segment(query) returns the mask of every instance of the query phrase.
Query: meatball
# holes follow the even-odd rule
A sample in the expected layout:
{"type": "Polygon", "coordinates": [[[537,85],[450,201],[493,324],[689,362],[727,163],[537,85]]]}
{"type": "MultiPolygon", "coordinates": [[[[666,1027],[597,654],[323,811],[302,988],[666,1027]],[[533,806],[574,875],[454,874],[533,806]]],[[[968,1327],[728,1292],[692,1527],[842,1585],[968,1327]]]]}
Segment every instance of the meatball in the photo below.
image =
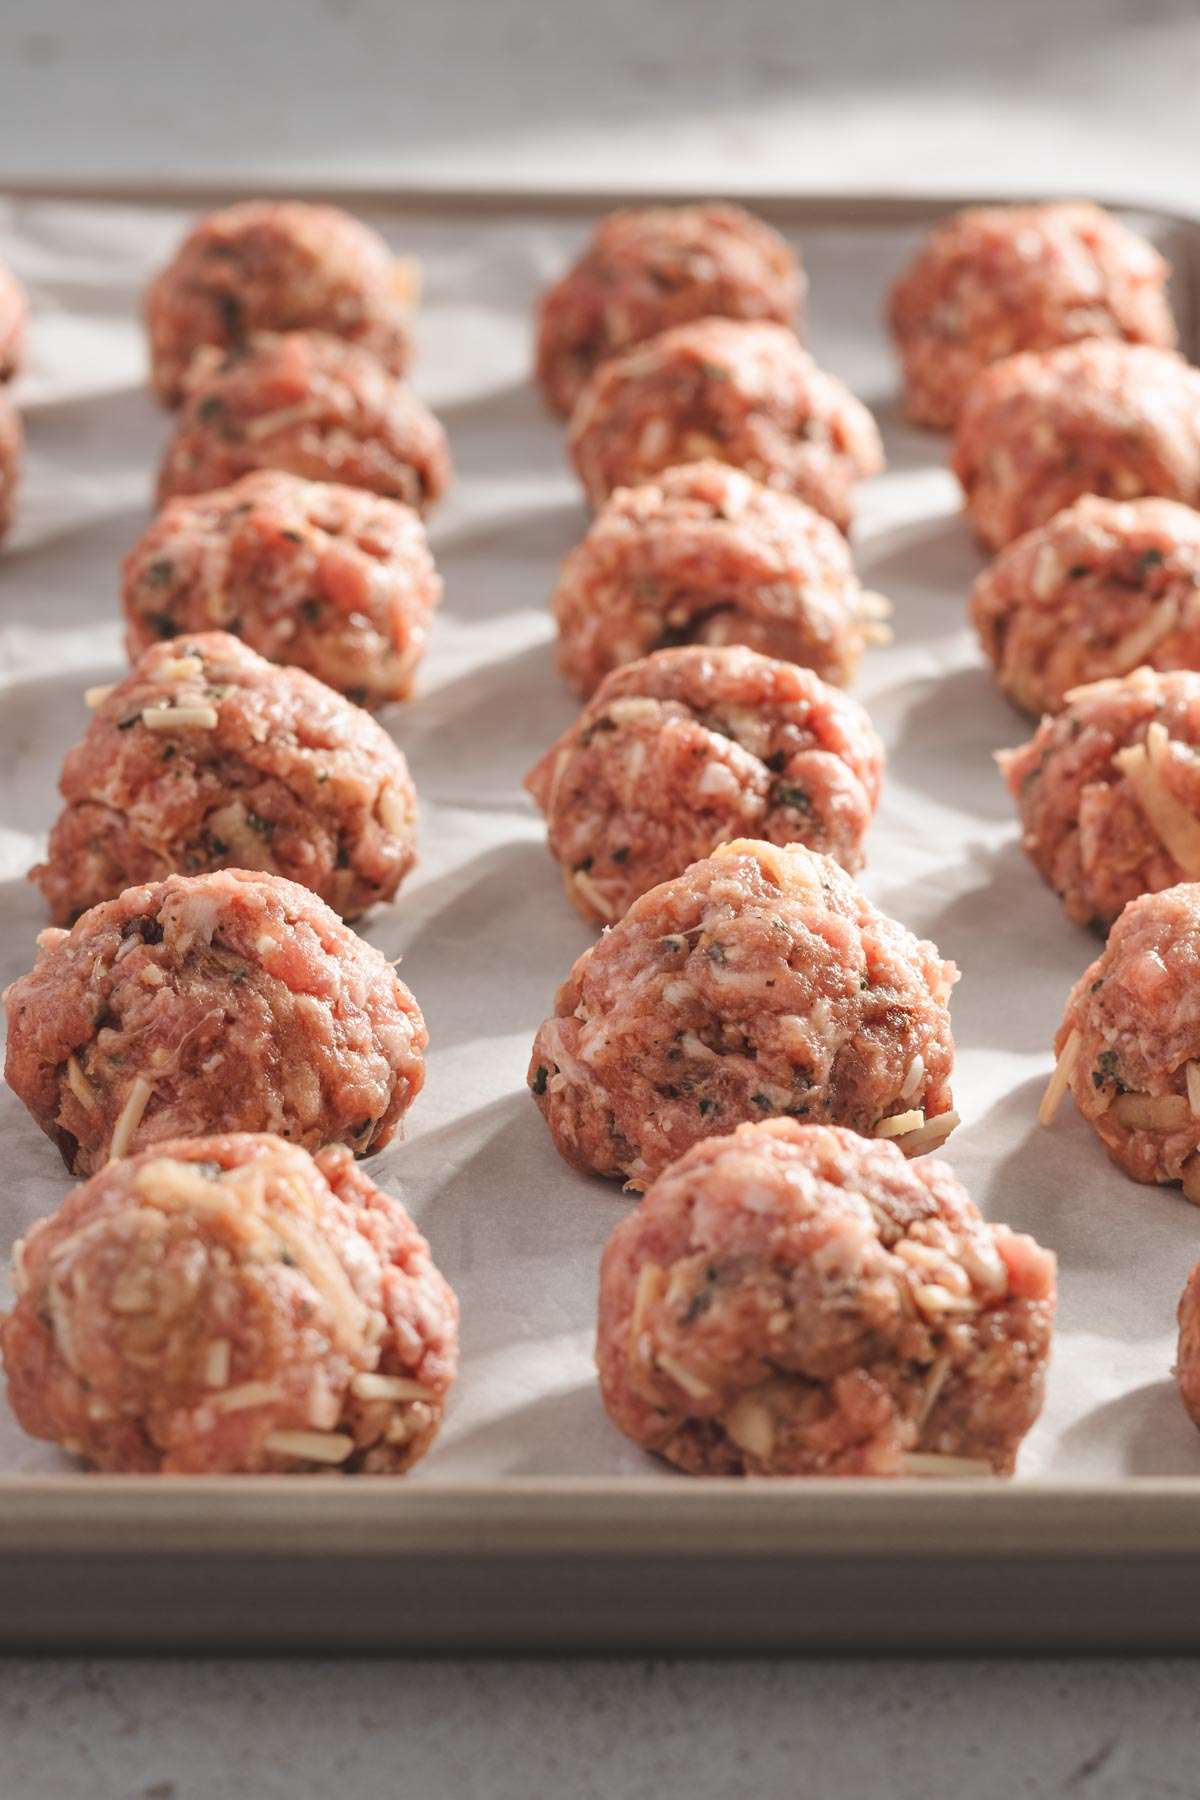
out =
{"type": "Polygon", "coordinates": [[[0,389],[0,540],[4,537],[12,524],[21,472],[23,448],[23,434],[19,413],[0,389]]]}
{"type": "Polygon", "coordinates": [[[183,397],[193,356],[200,347],[235,348],[256,333],[309,329],[353,342],[376,357],[393,375],[403,374],[410,358],[410,313],[416,295],[413,265],[396,260],[383,239],[365,224],[335,206],[250,200],[207,215],[190,230],[172,261],[149,286],[145,306],[153,385],[163,402],[173,406],[183,397]]]}
{"type": "Polygon", "coordinates": [[[1071,993],[1055,1043],[1057,1065],[1039,1114],[1044,1124],[1050,1124],[1068,1087],[1080,1112],[1096,1132],[1110,1157],[1137,1181],[1164,1184],[1182,1182],[1186,1197],[1200,1205],[1200,956],[1200,885],[1186,883],[1130,901],[1114,925],[1104,950],[1079,979],[1071,993]]]}
{"type": "Polygon", "coordinates": [[[204,493],[226,487],[256,469],[276,469],[310,479],[363,488],[425,511],[443,495],[452,476],[449,452],[442,426],[414,393],[365,350],[315,333],[293,333],[251,340],[245,348],[201,359],[159,473],[159,504],[175,495],[204,493]]]}
{"type": "Polygon", "coordinates": [[[375,706],[410,694],[442,589],[420,518],[409,506],[358,489],[304,480],[286,473],[259,471],[218,492],[170,501],[124,563],[123,597],[131,661],[152,644],[192,630],[228,629],[269,660],[302,668],[360,704],[375,706]]]}
{"type": "Polygon", "coordinates": [[[611,924],[646,890],[673,877],[730,838],[751,836],[781,845],[796,841],[832,856],[853,874],[863,862],[862,841],[877,804],[884,763],[883,747],[863,707],[807,671],[742,648],[693,647],[666,650],[610,673],[578,720],[534,767],[525,784],[546,816],[550,850],[562,866],[568,896],[588,920],[611,924]]]}
{"type": "Polygon", "coordinates": [[[557,1147],[568,1163],[643,1188],[695,1142],[747,1120],[783,1114],[895,1139],[906,1154],[920,1154],[945,1138],[957,1122],[949,1087],[954,1051],[947,1001],[958,971],[933,948],[875,909],[836,863],[804,848],[737,839],[637,900],[619,923],[576,961],[535,1041],[528,1082],[557,1147]]]}
{"type": "Polygon", "coordinates": [[[716,646],[739,644],[813,669],[826,680],[844,686],[855,676],[865,641],[886,641],[887,601],[861,590],[845,539],[828,520],[798,499],[765,487],[726,465],[709,461],[667,469],[656,482],[614,492],[563,567],[552,603],[559,631],[557,667],[576,690],[588,696],[609,671],[662,647],[692,642],[716,646]]]}
{"type": "Polygon", "coordinates": [[[1020,1443],[1040,1413],[1055,1310],[1056,1260],[1030,1238],[985,1222],[948,1166],[932,1157],[909,1164],[892,1144],[871,1142],[847,1130],[777,1118],[699,1142],[658,1177],[640,1205],[615,1228],[602,1260],[596,1357],[604,1406],[629,1438],[691,1473],[729,1475],[1011,1474],[1020,1443]]]}
{"type": "Polygon", "coordinates": [[[973,584],[971,616],[1003,690],[1015,704],[1034,714],[1060,711],[1073,688],[1105,678],[1125,676],[1143,663],[1162,669],[1200,668],[1200,512],[1170,500],[1147,498],[1124,502],[1089,495],[1007,546],[973,584]]]}
{"type": "Polygon", "coordinates": [[[1045,352],[1026,352],[993,365],[975,378],[965,399],[954,442],[953,465],[964,491],[967,511],[983,546],[995,550],[1050,519],[1086,493],[1126,500],[1150,494],[1195,505],[1200,499],[1200,373],[1167,350],[1096,339],[1045,352]]]}
{"type": "Polygon", "coordinates": [[[797,259],[779,233],[741,207],[725,203],[615,211],[600,222],[581,258],[541,297],[538,318],[536,370],[547,403],[555,412],[569,414],[595,367],[606,358],[675,325],[709,316],[794,323],[803,306],[807,284],[797,259]]]}
{"type": "Polygon", "coordinates": [[[1165,674],[1142,668],[1130,676],[1074,691],[1061,715],[1045,720],[1029,742],[997,759],[1018,807],[1026,853],[1076,923],[1107,929],[1132,899],[1189,880],[1200,880],[1200,673],[1182,671],[1165,674]]]}
{"type": "Polygon", "coordinates": [[[1178,1353],[1174,1372],[1184,1405],[1193,1422],[1200,1426],[1200,1262],[1193,1267],[1180,1299],[1177,1312],[1178,1332],[1178,1353]]]}
{"type": "Polygon", "coordinates": [[[795,494],[848,531],[857,482],[883,469],[882,445],[873,417],[837,378],[819,369],[791,332],[783,325],[709,318],[681,325],[603,363],[583,391],[571,417],[569,449],[591,503],[599,505],[615,488],[645,482],[673,465],[708,458],[736,466],[768,486],[795,494]]]}
{"type": "Polygon", "coordinates": [[[941,428],[955,424],[968,385],[981,368],[1017,352],[1046,350],[1084,338],[1113,338],[1171,348],[1176,334],[1166,294],[1168,264],[1147,241],[1093,203],[1079,202],[970,208],[939,224],[890,292],[889,321],[904,369],[906,413],[917,424],[941,428]]]}
{"type": "Polygon", "coordinates": [[[19,372],[24,360],[28,307],[24,291],[18,281],[4,265],[0,264],[0,382],[7,381],[19,372]]]}
{"type": "Polygon", "coordinates": [[[341,1141],[361,1154],[389,1143],[423,1082],[427,1032],[415,999],[379,952],[355,935],[311,892],[277,876],[236,869],[137,886],[85,913],[69,932],[50,927],[39,936],[40,958],[3,996],[8,1018],[6,1080],[43,1130],[57,1143],[72,1174],[90,1174],[110,1159],[170,1138],[228,1131],[271,1131],[313,1150],[341,1141]]]}
{"type": "Polygon", "coordinates": [[[327,1148],[317,1157],[267,1134],[171,1140],[110,1164],[73,1191],[55,1214],[38,1222],[14,1254],[15,1306],[0,1326],[0,1341],[13,1409],[25,1429],[110,1472],[224,1474],[330,1470],[398,1475],[424,1456],[437,1432],[457,1361],[457,1302],[400,1201],[379,1190],[343,1148],[327,1148]]]}
{"type": "Polygon", "coordinates": [[[192,873],[232,866],[276,873],[309,888],[345,917],[356,917],[377,901],[391,899],[415,861],[416,797],[402,752],[368,715],[300,670],[273,666],[227,634],[212,631],[148,649],[130,676],[102,694],[89,730],[67,757],[59,784],[66,804],[50,834],[47,861],[32,871],[57,924],[68,924],[101,900],[175,872],[192,873]]]}

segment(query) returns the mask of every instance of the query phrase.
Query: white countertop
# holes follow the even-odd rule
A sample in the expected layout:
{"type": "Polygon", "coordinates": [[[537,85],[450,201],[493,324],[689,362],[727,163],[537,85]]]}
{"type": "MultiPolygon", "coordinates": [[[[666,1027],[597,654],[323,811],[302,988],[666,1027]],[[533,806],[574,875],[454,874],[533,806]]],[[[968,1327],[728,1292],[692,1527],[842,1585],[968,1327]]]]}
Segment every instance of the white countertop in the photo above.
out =
{"type": "MultiPolygon", "coordinates": [[[[652,185],[722,191],[787,188],[1094,191],[1200,210],[1196,92],[1200,74],[1200,15],[1193,0],[904,0],[890,7],[779,0],[407,0],[210,0],[203,8],[157,0],[6,0],[0,12],[0,179],[49,180],[408,184],[652,185]]],[[[7,1800],[325,1800],[325,1796],[469,1800],[778,1796],[1049,1797],[1107,1800],[1195,1794],[1196,1672],[1191,1662],[514,1662],[111,1662],[64,1659],[0,1664],[0,1791],[7,1800]]]]}

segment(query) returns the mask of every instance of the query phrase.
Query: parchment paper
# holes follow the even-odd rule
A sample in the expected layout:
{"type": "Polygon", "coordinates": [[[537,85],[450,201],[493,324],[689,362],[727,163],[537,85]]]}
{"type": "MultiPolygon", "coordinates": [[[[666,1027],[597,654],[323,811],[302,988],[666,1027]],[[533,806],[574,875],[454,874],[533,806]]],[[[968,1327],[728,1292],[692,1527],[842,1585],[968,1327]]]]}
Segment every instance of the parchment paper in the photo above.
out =
{"type": "MultiPolygon", "coordinates": [[[[421,863],[394,906],[374,915],[364,932],[402,967],[427,1016],[432,1041],[426,1087],[410,1115],[410,1136],[372,1161],[373,1176],[405,1199],[462,1299],[462,1371],[439,1445],[412,1479],[650,1472],[654,1466],[607,1425],[590,1368],[597,1267],[605,1237],[631,1200],[562,1164],[523,1085],[531,1037],[590,930],[569,909],[520,778],[574,711],[552,668],[547,600],[558,564],[588,520],[564,459],[561,428],[544,413],[527,378],[532,298],[580,242],[588,220],[516,209],[503,218],[375,212],[373,221],[425,267],[416,384],[449,428],[459,480],[431,529],[447,592],[417,699],[382,715],[409,757],[422,800],[421,863]]],[[[1034,1233],[1059,1252],[1062,1307],[1047,1407],[1021,1458],[1023,1476],[1200,1473],[1200,1443],[1170,1384],[1174,1305],[1200,1243],[1200,1214],[1174,1192],[1136,1186],[1112,1168],[1068,1104],[1051,1132],[1034,1120],[1064,996],[1098,942],[1067,922],[1020,852],[1010,803],[990,756],[1030,729],[997,695],[965,622],[964,595],[980,561],[961,519],[941,440],[902,427],[880,312],[885,285],[914,243],[909,230],[828,224],[805,233],[813,350],[873,407],[885,431],[891,472],[865,490],[856,544],[863,580],[895,601],[895,646],[870,652],[858,689],[886,739],[891,764],[863,883],[872,899],[955,958],[964,973],[954,999],[960,1126],[946,1154],[987,1214],[1034,1233]]],[[[0,209],[0,254],[31,288],[36,310],[32,368],[18,387],[29,435],[20,523],[0,558],[0,975],[6,983],[30,965],[43,906],[24,878],[55,812],[58,765],[87,722],[82,690],[120,675],[116,565],[147,523],[153,469],[168,426],[144,388],[139,292],[185,226],[182,210],[32,201],[0,209]]],[[[0,1251],[70,1185],[55,1151],[6,1089],[0,1097],[0,1251]]],[[[68,1468],[53,1449],[25,1440],[0,1402],[0,1469],[68,1468]]]]}

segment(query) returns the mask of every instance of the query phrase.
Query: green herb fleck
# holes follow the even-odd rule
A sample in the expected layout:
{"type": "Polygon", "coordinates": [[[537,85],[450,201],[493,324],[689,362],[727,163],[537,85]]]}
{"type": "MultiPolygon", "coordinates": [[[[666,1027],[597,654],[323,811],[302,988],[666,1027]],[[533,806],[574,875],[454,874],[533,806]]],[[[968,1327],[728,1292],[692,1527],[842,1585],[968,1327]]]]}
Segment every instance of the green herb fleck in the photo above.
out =
{"type": "Polygon", "coordinates": [[[539,1065],[531,1084],[531,1090],[534,1095],[539,1096],[544,1095],[547,1089],[548,1071],[546,1065],[539,1065]]]}

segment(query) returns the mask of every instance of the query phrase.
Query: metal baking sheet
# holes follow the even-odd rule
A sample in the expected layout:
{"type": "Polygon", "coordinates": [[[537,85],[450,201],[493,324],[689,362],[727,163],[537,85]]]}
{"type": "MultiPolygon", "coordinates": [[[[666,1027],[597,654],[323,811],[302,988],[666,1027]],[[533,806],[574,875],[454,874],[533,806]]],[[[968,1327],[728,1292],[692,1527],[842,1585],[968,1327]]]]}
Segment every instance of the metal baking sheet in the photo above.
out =
{"type": "MultiPolygon", "coordinates": [[[[405,1197],[463,1300],[463,1370],[440,1443],[407,1481],[111,1479],[85,1475],[0,1414],[0,1641],[14,1645],[648,1646],[1195,1645],[1200,1632],[1200,1443],[1170,1384],[1174,1302],[1200,1246],[1200,1215],[1177,1197],[1128,1184],[1068,1110],[1050,1134],[1033,1117],[1066,988],[1095,951],[1026,866],[991,754],[1029,729],[996,694],[965,623],[964,594],[981,561],[961,520],[942,440],[904,427],[880,311],[887,282],[950,199],[749,198],[801,247],[810,272],[813,351],[873,407],[885,434],[890,472],[866,490],[854,544],[864,580],[896,603],[896,644],[870,653],[858,688],[887,741],[891,766],[863,883],[872,898],[959,961],[957,1102],[965,1120],[946,1153],[986,1213],[1032,1231],[1060,1254],[1063,1302],[1047,1407],[1012,1483],[694,1482],[656,1467],[616,1435],[601,1411],[590,1366],[597,1258],[628,1198],[563,1166],[523,1088],[530,1038],[589,931],[569,910],[520,777],[574,711],[551,666],[548,600],[558,562],[587,525],[556,423],[543,413],[527,376],[533,298],[617,195],[341,195],[425,265],[417,386],[448,424],[460,478],[431,533],[448,590],[418,699],[384,717],[409,757],[423,801],[421,868],[365,933],[402,964],[432,1030],[429,1076],[406,1141],[373,1160],[375,1177],[405,1197]]],[[[57,766],[84,726],[83,689],[120,673],[116,566],[148,519],[150,482],[167,424],[147,395],[137,311],[142,287],[205,196],[27,192],[0,204],[0,253],[31,286],[36,308],[33,367],[19,389],[29,428],[28,478],[18,530],[0,558],[0,973],[7,981],[29,965],[41,900],[23,879],[52,817],[57,766]]],[[[56,1153],[7,1093],[0,1103],[0,1249],[67,1190],[56,1153]]],[[[1129,216],[1167,251],[1187,350],[1200,348],[1200,226],[1149,211],[1129,216]]]]}

